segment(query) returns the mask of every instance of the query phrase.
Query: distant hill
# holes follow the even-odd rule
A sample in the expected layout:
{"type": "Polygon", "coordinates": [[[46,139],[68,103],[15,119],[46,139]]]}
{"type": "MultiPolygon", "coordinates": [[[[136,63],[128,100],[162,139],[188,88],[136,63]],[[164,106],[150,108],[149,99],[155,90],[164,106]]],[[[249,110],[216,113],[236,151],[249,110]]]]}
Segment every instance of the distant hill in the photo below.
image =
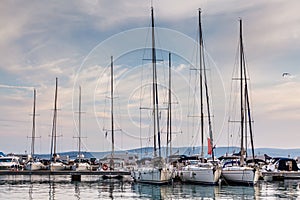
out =
{"type": "Polygon", "coordinates": [[[254,150],[257,155],[263,155],[264,153],[272,156],[273,157],[290,157],[294,158],[295,157],[300,156],[300,149],[285,149],[269,148],[258,148],[254,150]]]}
{"type": "MultiPolygon", "coordinates": [[[[68,152],[62,152],[58,154],[62,157],[66,157],[69,156],[70,159],[76,159],[77,157],[78,152],[76,151],[72,151],[68,152]]],[[[37,157],[44,159],[47,159],[51,156],[48,154],[36,154],[37,157]]],[[[81,152],[84,156],[85,158],[89,158],[94,157],[90,152],[81,152]]]]}
{"type": "MultiPolygon", "coordinates": [[[[255,155],[260,156],[264,156],[262,155],[266,154],[272,157],[290,157],[294,158],[295,157],[300,156],[300,148],[298,149],[287,149],[267,148],[259,148],[255,149],[255,155]]],[[[142,157],[152,157],[153,152],[153,148],[151,147],[146,147],[144,148],[140,148],[132,149],[124,151],[118,151],[114,152],[117,154],[120,153],[124,153],[126,152],[136,154],[141,158],[142,157]]],[[[199,154],[200,152],[200,147],[176,147],[172,149],[172,153],[174,154],[183,155],[192,155],[199,154]]],[[[215,157],[219,157],[226,154],[237,153],[239,152],[239,147],[217,147],[215,150],[215,157]]],[[[106,155],[112,153],[109,151],[105,152],[90,152],[93,156],[94,157],[98,158],[102,158],[106,155]]],[[[167,155],[166,154],[166,148],[162,148],[161,151],[163,156],[167,155]]],[[[204,147],[205,157],[207,152],[207,147],[204,147]]],[[[251,152],[251,149],[248,149],[248,153],[250,156],[251,152]]]]}
{"type": "MultiPolygon", "coordinates": [[[[259,156],[263,156],[265,154],[272,157],[290,157],[294,158],[295,157],[300,156],[300,149],[290,149],[268,148],[256,148],[255,151],[255,155],[259,156]]],[[[116,154],[123,153],[128,153],[135,154],[139,156],[139,158],[152,157],[153,153],[153,147],[145,147],[143,148],[139,148],[121,151],[115,151],[116,154]]],[[[172,154],[183,155],[187,155],[187,156],[191,155],[200,154],[200,147],[176,147],[172,149],[172,154]]],[[[239,152],[239,147],[217,147],[215,150],[215,157],[219,157],[226,154],[237,153],[239,152]]],[[[85,158],[91,158],[93,157],[98,158],[102,158],[107,155],[111,153],[109,150],[105,152],[82,152],[85,158]]],[[[68,152],[63,152],[58,154],[62,157],[70,156],[68,157],[74,160],[77,156],[77,151],[72,151],[68,152]]],[[[37,157],[42,158],[48,159],[50,157],[49,154],[38,154],[37,157]]],[[[162,157],[165,157],[166,153],[166,149],[164,146],[161,150],[162,157]]],[[[205,156],[207,156],[207,147],[204,147],[205,156]]],[[[250,149],[248,149],[248,154],[251,155],[250,149]]],[[[4,153],[0,152],[0,155],[5,155],[4,153]]]]}

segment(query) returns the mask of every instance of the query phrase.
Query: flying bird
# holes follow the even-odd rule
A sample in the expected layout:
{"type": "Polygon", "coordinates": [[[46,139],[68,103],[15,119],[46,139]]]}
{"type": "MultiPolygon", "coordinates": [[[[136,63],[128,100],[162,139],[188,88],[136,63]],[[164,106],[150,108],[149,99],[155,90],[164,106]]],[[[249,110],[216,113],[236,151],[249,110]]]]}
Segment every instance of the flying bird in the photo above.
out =
{"type": "Polygon", "coordinates": [[[286,72],[285,71],[282,75],[282,77],[290,76],[290,73],[286,72]]]}

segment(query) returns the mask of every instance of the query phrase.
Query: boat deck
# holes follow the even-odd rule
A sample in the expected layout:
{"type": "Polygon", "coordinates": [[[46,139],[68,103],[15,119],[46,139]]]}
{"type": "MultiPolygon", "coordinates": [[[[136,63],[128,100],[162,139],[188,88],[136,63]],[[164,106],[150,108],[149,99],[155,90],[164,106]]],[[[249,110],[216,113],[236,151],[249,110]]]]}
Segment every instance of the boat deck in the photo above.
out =
{"type": "Polygon", "coordinates": [[[265,179],[263,180],[268,180],[270,181],[275,180],[292,179],[300,179],[300,171],[282,171],[278,172],[263,172],[261,173],[263,178],[265,179]]]}

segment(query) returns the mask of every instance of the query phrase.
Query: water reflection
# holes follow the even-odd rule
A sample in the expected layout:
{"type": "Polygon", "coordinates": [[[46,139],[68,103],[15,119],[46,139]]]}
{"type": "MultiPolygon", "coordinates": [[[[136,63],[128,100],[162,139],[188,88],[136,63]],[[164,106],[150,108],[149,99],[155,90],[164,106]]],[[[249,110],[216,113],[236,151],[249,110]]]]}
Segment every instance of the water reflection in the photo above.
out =
{"type": "Polygon", "coordinates": [[[201,198],[208,199],[215,199],[219,194],[219,186],[207,186],[199,185],[187,184],[175,183],[177,184],[163,186],[144,184],[133,184],[132,187],[132,191],[138,194],[140,198],[166,199],[203,199],[201,198]]]}
{"type": "Polygon", "coordinates": [[[297,189],[297,185],[300,180],[291,180],[272,182],[259,182],[258,185],[252,187],[246,186],[229,186],[225,185],[215,186],[208,186],[176,183],[169,185],[162,186],[143,184],[137,184],[126,182],[120,182],[116,180],[110,180],[94,179],[91,181],[71,182],[69,177],[59,177],[34,176],[30,177],[26,177],[26,180],[22,180],[18,177],[8,177],[8,180],[0,180],[0,199],[28,199],[32,200],[41,199],[47,199],[51,200],[58,199],[135,199],[271,199],[300,199],[300,190],[297,189]]]}
{"type": "Polygon", "coordinates": [[[132,184],[132,191],[138,194],[138,197],[141,198],[164,199],[166,196],[165,192],[165,188],[166,186],[151,185],[147,184],[132,184]]]}
{"type": "Polygon", "coordinates": [[[80,182],[76,182],[74,183],[75,189],[75,198],[78,200],[80,200],[80,182]]]}
{"type": "Polygon", "coordinates": [[[299,180],[285,180],[283,181],[265,182],[260,184],[259,195],[259,196],[264,197],[272,196],[272,197],[289,199],[293,199],[300,198],[300,193],[297,189],[297,185],[299,181],[300,182],[299,180]]]}
{"type": "Polygon", "coordinates": [[[54,200],[55,198],[55,190],[56,186],[54,180],[53,182],[49,182],[49,200],[54,200]]]}
{"type": "Polygon", "coordinates": [[[171,193],[175,194],[175,198],[184,198],[188,199],[192,198],[196,198],[214,199],[219,192],[219,186],[207,186],[203,185],[185,184],[175,184],[173,188],[173,192],[171,193]]]}
{"type": "Polygon", "coordinates": [[[33,184],[30,184],[29,189],[29,193],[28,191],[29,196],[29,200],[33,200],[33,194],[32,196],[33,192],[33,184]]]}
{"type": "Polygon", "coordinates": [[[130,183],[128,183],[113,179],[109,179],[105,180],[102,180],[98,182],[98,196],[102,199],[107,197],[108,195],[108,199],[113,199],[120,198],[124,197],[124,194],[129,191],[126,189],[130,187],[130,183]]]}
{"type": "Polygon", "coordinates": [[[234,199],[256,199],[256,197],[255,188],[251,186],[231,186],[223,185],[225,186],[221,186],[218,195],[218,197],[221,199],[230,197],[234,199]]]}

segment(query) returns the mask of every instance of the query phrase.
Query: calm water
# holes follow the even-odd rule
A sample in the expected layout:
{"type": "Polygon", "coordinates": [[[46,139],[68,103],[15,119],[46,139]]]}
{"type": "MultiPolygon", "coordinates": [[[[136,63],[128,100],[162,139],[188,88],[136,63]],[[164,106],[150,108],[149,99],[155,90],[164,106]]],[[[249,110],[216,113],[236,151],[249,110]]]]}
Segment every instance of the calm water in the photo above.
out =
{"type": "Polygon", "coordinates": [[[77,200],[78,199],[277,199],[281,198],[288,199],[300,199],[300,192],[297,188],[297,184],[300,180],[296,181],[267,182],[261,182],[256,186],[252,187],[246,186],[225,186],[227,185],[216,186],[184,185],[176,182],[172,185],[164,186],[156,186],[144,184],[135,184],[127,182],[110,181],[98,179],[97,177],[83,177],[81,182],[71,182],[69,176],[58,177],[38,176],[23,176],[14,177],[12,176],[9,177],[1,177],[0,182],[0,199],[62,199],[66,200],[73,199],[77,200]]]}

